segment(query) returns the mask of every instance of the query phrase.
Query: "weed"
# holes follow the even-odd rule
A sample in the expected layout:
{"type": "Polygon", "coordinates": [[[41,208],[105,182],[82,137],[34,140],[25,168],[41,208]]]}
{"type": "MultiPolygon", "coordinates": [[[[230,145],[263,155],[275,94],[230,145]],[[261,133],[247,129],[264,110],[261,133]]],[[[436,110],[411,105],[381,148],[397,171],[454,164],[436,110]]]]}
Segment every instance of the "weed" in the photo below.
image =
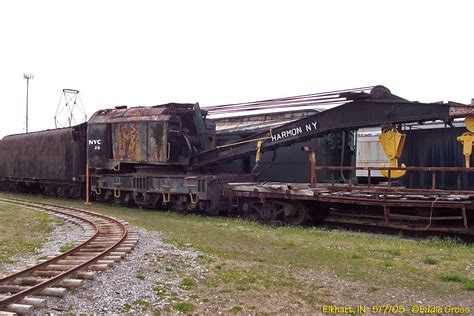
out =
{"type": "Polygon", "coordinates": [[[363,257],[362,256],[357,254],[354,254],[350,257],[353,259],[363,259],[363,257]]]}
{"type": "Polygon", "coordinates": [[[472,291],[474,290],[474,280],[464,280],[463,283],[463,288],[467,290],[472,291]]]}
{"type": "Polygon", "coordinates": [[[63,245],[62,245],[59,250],[62,253],[66,252],[70,250],[74,247],[74,244],[72,243],[68,243],[63,245]]]}
{"type": "Polygon", "coordinates": [[[65,222],[63,219],[55,217],[53,220],[53,221],[56,226],[62,226],[66,223],[65,222]]]}
{"type": "Polygon", "coordinates": [[[439,276],[439,279],[446,282],[463,282],[464,280],[464,278],[457,274],[453,273],[444,273],[439,276]]]}
{"type": "Polygon", "coordinates": [[[133,302],[133,304],[140,308],[143,312],[143,310],[147,310],[148,306],[149,308],[150,303],[146,301],[142,300],[137,300],[133,302]]]}
{"type": "Polygon", "coordinates": [[[234,306],[228,311],[234,313],[238,313],[243,311],[243,308],[242,307],[237,305],[238,306],[234,306]]]}
{"type": "Polygon", "coordinates": [[[131,305],[127,303],[123,305],[121,309],[122,311],[123,312],[128,313],[131,309],[131,305]]]}
{"type": "Polygon", "coordinates": [[[194,311],[195,307],[194,305],[190,303],[181,302],[176,304],[175,304],[174,308],[178,311],[182,312],[183,313],[188,313],[194,311]]]}
{"type": "Polygon", "coordinates": [[[431,237],[423,240],[419,242],[421,245],[427,246],[444,247],[444,248],[463,247],[467,246],[463,241],[458,238],[448,237],[441,238],[436,236],[435,237],[431,237]]]}
{"type": "Polygon", "coordinates": [[[435,265],[439,262],[438,261],[432,258],[428,257],[427,257],[423,259],[422,262],[429,265],[435,265]]]}
{"type": "Polygon", "coordinates": [[[182,288],[187,289],[191,288],[195,283],[195,281],[191,279],[187,278],[186,278],[182,280],[180,284],[182,288]]]}
{"type": "Polygon", "coordinates": [[[393,263],[392,262],[388,260],[384,260],[383,265],[386,269],[387,268],[393,267],[393,263]]]}
{"type": "Polygon", "coordinates": [[[390,255],[395,256],[400,256],[401,254],[401,253],[400,249],[390,249],[387,251],[390,255]]]}
{"type": "Polygon", "coordinates": [[[379,290],[379,288],[371,286],[371,287],[368,288],[368,292],[371,293],[373,293],[379,290]]]}
{"type": "Polygon", "coordinates": [[[145,276],[143,274],[139,274],[135,277],[138,277],[136,278],[143,281],[144,279],[145,281],[145,276]]]}

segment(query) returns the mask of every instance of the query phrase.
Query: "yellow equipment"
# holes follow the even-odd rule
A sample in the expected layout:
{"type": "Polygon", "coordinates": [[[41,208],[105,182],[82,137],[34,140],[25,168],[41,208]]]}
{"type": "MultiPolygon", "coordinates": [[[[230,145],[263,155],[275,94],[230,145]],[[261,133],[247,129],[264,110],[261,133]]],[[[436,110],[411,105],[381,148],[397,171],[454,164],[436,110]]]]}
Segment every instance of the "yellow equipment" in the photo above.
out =
{"type": "MultiPolygon", "coordinates": [[[[398,167],[398,160],[402,154],[405,142],[406,134],[402,134],[395,128],[390,128],[382,130],[382,135],[379,136],[379,140],[381,144],[385,154],[389,160],[389,166],[393,168],[398,167]]],[[[406,170],[390,170],[390,177],[389,174],[389,170],[380,170],[382,175],[388,178],[399,178],[405,175],[406,170]]],[[[406,168],[405,164],[402,164],[401,167],[406,168]]],[[[382,167],[385,167],[385,164],[382,164],[382,167]]]]}
{"type": "Polygon", "coordinates": [[[261,141],[260,139],[257,143],[257,147],[256,158],[255,160],[256,164],[260,163],[261,157],[261,147],[263,143],[262,139],[261,141]]]}
{"type": "Polygon", "coordinates": [[[470,168],[470,157],[472,153],[472,149],[474,142],[474,116],[470,116],[465,118],[465,125],[468,130],[469,131],[464,133],[456,139],[463,144],[463,153],[465,157],[465,160],[466,168],[470,168]]]}

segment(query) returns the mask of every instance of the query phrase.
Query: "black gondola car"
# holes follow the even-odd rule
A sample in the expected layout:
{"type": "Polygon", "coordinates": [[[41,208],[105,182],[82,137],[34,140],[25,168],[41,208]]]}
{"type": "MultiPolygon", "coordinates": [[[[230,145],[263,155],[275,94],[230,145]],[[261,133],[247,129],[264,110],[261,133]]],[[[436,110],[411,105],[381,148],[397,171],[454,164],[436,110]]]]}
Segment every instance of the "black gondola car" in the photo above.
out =
{"type": "Polygon", "coordinates": [[[67,128],[48,130],[24,134],[10,135],[3,138],[0,142],[0,186],[4,189],[23,192],[41,192],[47,195],[63,197],[80,197],[83,193],[83,186],[86,167],[86,140],[87,124],[85,123],[73,127],[67,128]]]}

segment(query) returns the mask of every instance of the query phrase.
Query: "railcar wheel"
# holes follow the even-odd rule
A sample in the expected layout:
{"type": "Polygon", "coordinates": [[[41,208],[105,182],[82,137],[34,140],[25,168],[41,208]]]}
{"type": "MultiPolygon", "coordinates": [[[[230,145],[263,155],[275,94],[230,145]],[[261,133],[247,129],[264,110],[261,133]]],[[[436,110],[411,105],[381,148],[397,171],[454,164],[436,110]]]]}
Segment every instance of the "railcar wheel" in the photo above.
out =
{"type": "Polygon", "coordinates": [[[309,203],[309,207],[310,215],[311,218],[313,223],[316,224],[320,223],[329,215],[330,211],[330,207],[331,206],[316,202],[312,202],[314,203],[309,203]]]}
{"type": "Polygon", "coordinates": [[[242,217],[248,220],[255,221],[261,219],[261,215],[259,211],[262,207],[261,203],[259,201],[252,199],[249,199],[241,201],[239,208],[242,217]]]}
{"type": "Polygon", "coordinates": [[[58,186],[56,190],[56,196],[60,198],[64,198],[66,197],[66,193],[65,191],[66,189],[62,186],[58,186]]]}
{"type": "Polygon", "coordinates": [[[171,202],[172,208],[179,212],[185,212],[189,210],[189,207],[190,203],[189,198],[185,195],[175,195],[171,197],[171,202]]]}
{"type": "Polygon", "coordinates": [[[80,199],[82,196],[82,192],[81,188],[76,186],[76,187],[71,188],[71,197],[74,199],[80,199]]]}
{"type": "Polygon", "coordinates": [[[304,223],[309,219],[308,212],[308,208],[306,204],[302,202],[298,201],[291,203],[291,207],[286,207],[283,212],[282,216],[283,218],[288,224],[293,225],[300,225],[304,223]]]}

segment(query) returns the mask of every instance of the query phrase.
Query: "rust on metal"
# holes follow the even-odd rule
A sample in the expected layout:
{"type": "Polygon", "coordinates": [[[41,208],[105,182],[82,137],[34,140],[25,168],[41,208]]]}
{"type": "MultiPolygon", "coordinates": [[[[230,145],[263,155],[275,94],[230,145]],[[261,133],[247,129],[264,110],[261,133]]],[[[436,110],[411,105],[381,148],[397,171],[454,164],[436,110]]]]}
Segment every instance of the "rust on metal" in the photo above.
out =
{"type": "Polygon", "coordinates": [[[142,145],[146,144],[146,123],[142,122],[128,122],[124,123],[112,124],[113,138],[112,136],[113,148],[113,156],[115,160],[129,161],[146,161],[146,147],[142,145]]]}

